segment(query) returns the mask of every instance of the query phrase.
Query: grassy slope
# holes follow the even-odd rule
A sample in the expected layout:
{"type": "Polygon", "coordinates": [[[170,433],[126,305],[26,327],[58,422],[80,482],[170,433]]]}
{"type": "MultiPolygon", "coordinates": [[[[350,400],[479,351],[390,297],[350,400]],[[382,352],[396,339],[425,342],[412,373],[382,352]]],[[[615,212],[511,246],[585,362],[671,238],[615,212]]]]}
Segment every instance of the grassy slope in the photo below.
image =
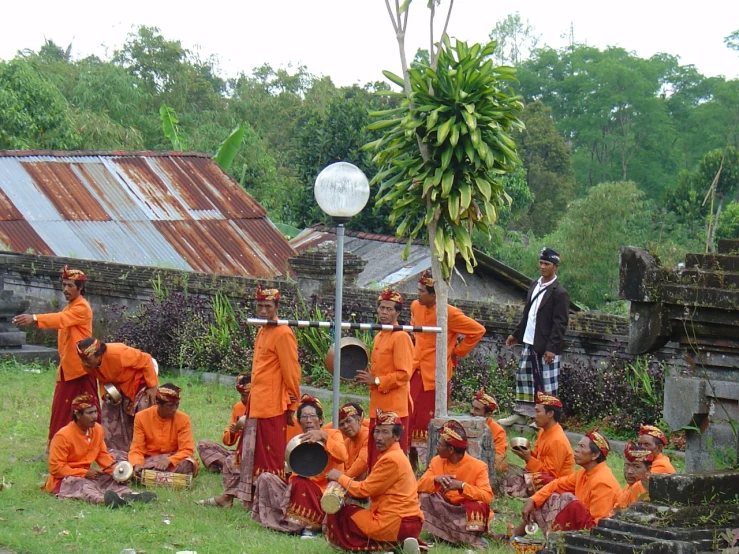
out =
{"type": "MultiPolygon", "coordinates": [[[[157,490],[159,501],[153,504],[112,511],[102,507],[75,501],[59,501],[39,489],[45,480],[46,466],[45,461],[29,461],[44,450],[54,381],[53,368],[42,368],[41,373],[29,373],[28,368],[4,362],[0,368],[0,478],[11,485],[0,492],[0,550],[5,547],[17,552],[42,553],[60,552],[117,554],[126,547],[150,554],[193,550],[199,553],[272,553],[276,552],[325,553],[334,551],[323,539],[307,541],[261,529],[241,507],[225,510],[196,506],[193,501],[222,492],[221,476],[204,472],[196,478],[192,491],[157,490]]],[[[181,410],[191,416],[195,438],[219,441],[232,404],[237,400],[235,390],[217,385],[207,385],[181,378],[172,378],[174,382],[184,388],[181,410]]],[[[496,499],[494,503],[496,514],[495,532],[504,532],[508,521],[518,521],[522,501],[509,499],[496,499]]],[[[621,480],[622,458],[614,456],[608,462],[621,480]]],[[[465,550],[437,544],[433,551],[437,554],[448,554],[465,550]]],[[[488,552],[501,553],[510,551],[503,545],[492,545],[488,552]]]]}

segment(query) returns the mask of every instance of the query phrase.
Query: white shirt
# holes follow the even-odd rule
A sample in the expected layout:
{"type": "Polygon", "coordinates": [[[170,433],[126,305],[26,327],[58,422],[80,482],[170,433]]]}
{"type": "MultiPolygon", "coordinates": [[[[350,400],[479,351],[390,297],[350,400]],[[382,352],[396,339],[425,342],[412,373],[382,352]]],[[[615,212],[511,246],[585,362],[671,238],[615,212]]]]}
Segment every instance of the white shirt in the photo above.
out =
{"type": "Polygon", "coordinates": [[[527,322],[523,339],[523,342],[528,345],[533,345],[534,343],[537,315],[538,310],[545,292],[538,293],[545,290],[545,289],[557,280],[556,273],[551,280],[545,283],[541,282],[541,277],[538,279],[537,284],[532,292],[531,298],[535,298],[529,310],[527,322]]]}

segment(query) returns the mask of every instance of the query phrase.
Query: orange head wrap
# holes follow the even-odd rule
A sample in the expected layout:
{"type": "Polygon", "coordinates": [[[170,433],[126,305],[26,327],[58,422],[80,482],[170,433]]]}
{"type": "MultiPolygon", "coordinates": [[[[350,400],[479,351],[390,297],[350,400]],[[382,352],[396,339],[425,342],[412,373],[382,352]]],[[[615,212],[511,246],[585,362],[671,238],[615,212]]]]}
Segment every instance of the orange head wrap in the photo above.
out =
{"type": "Polygon", "coordinates": [[[536,404],[547,406],[554,407],[561,409],[563,408],[561,401],[557,398],[551,395],[546,394],[539,391],[536,395],[536,404]]]}
{"type": "Polygon", "coordinates": [[[275,288],[267,289],[262,288],[261,284],[257,284],[256,299],[258,301],[280,301],[280,295],[279,290],[275,288]]]}
{"type": "Polygon", "coordinates": [[[181,390],[173,385],[168,384],[158,387],[156,395],[156,399],[163,402],[169,402],[177,404],[180,402],[181,396],[181,390]]]}
{"type": "Polygon", "coordinates": [[[434,279],[432,278],[432,274],[431,270],[427,269],[421,275],[418,282],[423,285],[427,287],[434,287],[434,279]]]}
{"type": "Polygon", "coordinates": [[[376,425],[402,425],[402,420],[395,412],[389,411],[384,412],[378,408],[376,415],[376,425]]]}
{"type": "Polygon", "coordinates": [[[79,341],[77,344],[77,352],[80,358],[86,359],[90,358],[96,354],[100,348],[100,343],[98,339],[94,339],[92,343],[86,348],[81,348],[80,345],[83,341],[79,341]]]}
{"type": "Polygon", "coordinates": [[[355,416],[362,420],[362,414],[358,411],[354,405],[347,403],[340,408],[339,413],[339,421],[351,416],[355,416]]]}
{"type": "Polygon", "coordinates": [[[639,448],[633,441],[628,441],[623,452],[625,457],[630,462],[635,462],[650,463],[654,461],[654,456],[650,451],[639,448]]]}
{"type": "Polygon", "coordinates": [[[390,288],[386,288],[382,292],[378,298],[378,302],[381,301],[391,301],[396,303],[403,304],[403,299],[399,292],[395,291],[390,288]]]}
{"type": "Polygon", "coordinates": [[[318,407],[323,412],[323,407],[319,399],[315,397],[311,396],[307,394],[303,394],[300,399],[300,405],[307,404],[312,404],[318,407]]]}
{"type": "Polygon", "coordinates": [[[664,446],[668,443],[667,438],[665,434],[662,430],[657,427],[653,425],[641,425],[638,436],[647,435],[657,438],[664,446]]]}
{"type": "Polygon", "coordinates": [[[251,374],[245,373],[237,376],[235,383],[236,390],[240,393],[245,393],[250,391],[251,387],[251,374]]]}
{"type": "Polygon", "coordinates": [[[459,448],[466,449],[468,445],[467,436],[463,426],[458,422],[454,420],[449,420],[443,424],[439,430],[440,437],[444,439],[447,444],[454,448],[459,448]]]}
{"type": "Polygon", "coordinates": [[[497,402],[493,396],[486,392],[484,387],[476,394],[473,399],[478,401],[485,406],[488,410],[493,411],[497,408],[497,402]]]}
{"type": "Polygon", "coordinates": [[[605,459],[610,451],[610,446],[607,440],[604,436],[599,433],[597,427],[591,431],[585,434],[600,450],[605,459]]]}
{"type": "Polygon", "coordinates": [[[73,399],[71,403],[71,407],[73,412],[85,410],[86,409],[95,406],[95,399],[90,393],[84,393],[78,396],[73,399]]]}
{"type": "Polygon", "coordinates": [[[72,269],[67,265],[65,265],[62,272],[62,279],[65,279],[77,281],[86,281],[86,277],[84,272],[80,270],[76,269],[72,269]]]}

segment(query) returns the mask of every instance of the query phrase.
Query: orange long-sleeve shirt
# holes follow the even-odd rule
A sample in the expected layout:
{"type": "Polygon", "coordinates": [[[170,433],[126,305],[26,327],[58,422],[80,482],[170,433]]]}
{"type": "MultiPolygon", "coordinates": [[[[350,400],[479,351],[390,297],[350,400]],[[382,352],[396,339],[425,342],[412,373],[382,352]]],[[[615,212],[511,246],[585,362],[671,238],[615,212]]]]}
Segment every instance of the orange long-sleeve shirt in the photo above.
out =
{"type": "Polygon", "coordinates": [[[116,386],[116,388],[130,400],[134,400],[141,386],[152,387],[158,386],[158,377],[155,370],[151,355],[121,343],[106,343],[106,350],[102,357],[100,366],[93,371],[101,386],[101,395],[105,395],[106,391],[102,388],[103,384],[110,383],[116,386]]]}
{"type": "Polygon", "coordinates": [[[384,411],[393,411],[400,417],[408,417],[409,387],[413,358],[413,344],[409,335],[402,331],[382,331],[375,336],[370,369],[372,374],[380,379],[379,386],[371,385],[369,415],[374,417],[378,408],[384,411]]]}
{"type": "Polygon", "coordinates": [[[94,461],[107,473],[112,474],[113,466],[109,467],[114,461],[112,457],[108,452],[104,440],[104,430],[98,422],[86,435],[73,420],[57,432],[50,443],[48,463],[49,475],[43,489],[49,492],[54,492],[59,482],[65,477],[69,476],[84,477],[94,461]]]}
{"type": "MultiPolygon", "coordinates": [[[[485,334],[485,327],[473,319],[468,317],[459,309],[453,306],[448,306],[447,333],[447,381],[452,379],[452,354],[461,359],[468,354],[477,344],[485,334]],[[458,335],[463,335],[464,339],[456,345],[458,335]]],[[[413,370],[420,369],[425,392],[436,389],[436,333],[416,333],[415,340],[413,370]]],[[[420,326],[437,326],[436,305],[429,308],[424,306],[416,299],[410,306],[411,318],[411,325],[420,326]]]]}
{"type": "Polygon", "coordinates": [[[407,517],[418,517],[423,521],[423,514],[420,508],[417,490],[417,483],[409,461],[401,449],[397,442],[380,455],[367,479],[363,481],[356,481],[345,475],[339,476],[338,483],[347,489],[348,494],[356,498],[370,498],[370,508],[357,511],[351,518],[362,532],[370,538],[380,541],[392,542],[397,540],[401,519],[407,517]]]}
{"type": "Polygon", "coordinates": [[[356,437],[352,439],[348,438],[343,439],[347,452],[347,461],[345,474],[350,477],[355,478],[359,477],[367,471],[368,467],[368,449],[369,431],[368,426],[364,426],[366,421],[368,425],[368,420],[365,418],[359,432],[356,437]]]}
{"type": "Polygon", "coordinates": [[[288,410],[296,411],[300,396],[301,370],[298,360],[297,340],[291,328],[287,326],[263,327],[258,331],[254,346],[252,369],[252,385],[248,413],[250,418],[270,418],[278,416],[288,410]],[[290,394],[295,399],[290,401],[290,394]]]}
{"type": "Polygon", "coordinates": [[[671,463],[670,459],[665,455],[663,453],[659,453],[655,458],[651,466],[650,472],[653,474],[672,474],[676,473],[676,471],[671,463]]]}
{"type": "Polygon", "coordinates": [[[487,417],[487,424],[493,439],[495,452],[497,457],[505,458],[507,453],[508,443],[506,430],[491,417],[487,417]]]}
{"type": "Polygon", "coordinates": [[[596,523],[602,518],[609,516],[612,511],[620,492],[620,486],[610,468],[604,462],[598,464],[588,472],[584,468],[580,468],[576,473],[556,479],[545,486],[532,496],[531,499],[536,507],[540,507],[552,494],[569,492],[574,494],[586,507],[596,523]]]}
{"type": "Polygon", "coordinates": [[[81,295],[66,305],[61,312],[45,314],[37,314],[37,328],[42,329],[58,329],[58,350],[60,357],[60,363],[58,367],[56,381],[68,381],[85,376],[86,372],[77,353],[76,348],[77,343],[85,338],[92,336],[92,310],[86,299],[81,295]]]}
{"type": "Polygon", "coordinates": [[[532,456],[526,465],[526,470],[530,472],[546,472],[551,474],[556,478],[574,474],[574,457],[571,445],[560,424],[556,423],[553,427],[547,430],[540,429],[538,433],[532,456]]]}
{"type": "Polygon", "coordinates": [[[178,410],[173,418],[163,420],[158,414],[156,405],[135,414],[134,422],[134,433],[128,456],[129,462],[134,465],[143,465],[145,457],[168,453],[174,453],[167,458],[170,462],[170,471],[186,458],[193,456],[195,445],[189,416],[178,410]]]}
{"type": "Polygon", "coordinates": [[[453,475],[456,479],[466,483],[462,491],[448,491],[443,495],[453,504],[459,504],[466,500],[474,500],[489,504],[494,497],[489,480],[488,467],[485,463],[469,455],[465,454],[458,464],[453,464],[449,459],[443,459],[437,455],[432,459],[428,468],[418,482],[418,493],[433,493],[441,491],[441,487],[434,482],[435,478],[442,475],[453,475]]]}
{"type": "Polygon", "coordinates": [[[615,508],[625,509],[638,500],[643,495],[649,494],[640,481],[638,481],[632,485],[627,485],[619,491],[616,501],[615,508]]]}
{"type": "MultiPolygon", "coordinates": [[[[320,475],[308,478],[312,481],[324,492],[329,482],[326,479],[327,473],[333,469],[337,469],[343,472],[348,458],[343,436],[339,430],[322,428],[329,435],[324,448],[329,455],[329,460],[325,469],[320,475]]],[[[290,480],[300,477],[293,474],[290,480]]]]}
{"type": "Polygon", "coordinates": [[[246,405],[239,401],[233,405],[233,407],[229,422],[223,433],[222,441],[224,445],[229,446],[235,445],[239,439],[240,433],[232,434],[229,429],[229,426],[235,423],[238,419],[246,414],[246,405]]]}

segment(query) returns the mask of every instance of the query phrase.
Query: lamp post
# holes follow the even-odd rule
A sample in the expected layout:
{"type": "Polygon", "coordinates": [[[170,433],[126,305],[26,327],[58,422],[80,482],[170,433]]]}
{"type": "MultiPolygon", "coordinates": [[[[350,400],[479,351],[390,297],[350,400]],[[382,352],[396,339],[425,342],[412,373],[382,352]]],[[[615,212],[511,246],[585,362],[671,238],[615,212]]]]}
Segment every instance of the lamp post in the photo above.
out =
{"type": "Polygon", "coordinates": [[[339,396],[341,357],[341,322],[342,316],[344,224],[364,208],[369,198],[369,184],[365,175],[358,167],[346,162],[336,162],[323,169],[317,177],[314,188],[314,194],[319,207],[335,221],[337,233],[334,326],[334,356],[332,410],[333,428],[338,429],[339,396]]]}

